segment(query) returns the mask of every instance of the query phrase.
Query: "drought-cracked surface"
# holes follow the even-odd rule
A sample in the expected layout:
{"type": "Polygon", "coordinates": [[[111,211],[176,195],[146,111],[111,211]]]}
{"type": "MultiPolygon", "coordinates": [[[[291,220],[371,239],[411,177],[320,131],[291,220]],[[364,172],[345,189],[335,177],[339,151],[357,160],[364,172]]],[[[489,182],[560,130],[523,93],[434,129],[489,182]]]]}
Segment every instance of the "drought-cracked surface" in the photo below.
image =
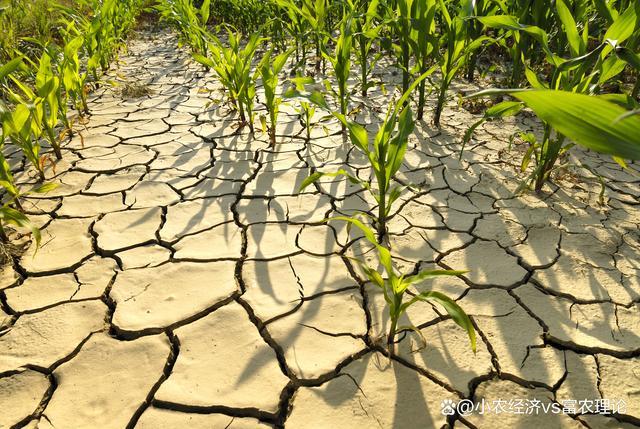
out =
{"type": "MultiPolygon", "coordinates": [[[[93,93],[89,124],[64,148],[64,159],[47,176],[61,186],[46,195],[30,197],[23,205],[43,229],[43,246],[22,256],[14,270],[6,269],[0,279],[0,427],[77,428],[347,428],[518,427],[631,427],[640,423],[640,225],[638,165],[626,172],[610,159],[574,148],[577,160],[596,169],[606,179],[605,205],[599,205],[600,184],[594,177],[569,175],[543,197],[512,195],[518,184],[519,148],[505,152],[512,131],[538,128],[535,120],[485,124],[459,162],[459,137],[476,118],[452,101],[444,112],[442,133],[419,123],[397,180],[418,185],[403,197],[390,224],[390,245],[404,271],[434,267],[470,270],[466,275],[417,286],[443,291],[455,298],[472,317],[480,338],[476,356],[470,351],[466,335],[439,308],[422,303],[410,308],[401,324],[417,325],[428,342],[423,348],[416,334],[401,335],[396,357],[390,360],[381,340],[388,328],[384,298],[361,275],[346,256],[368,251],[367,245],[349,236],[342,222],[321,223],[324,218],[374,207],[370,197],[344,180],[324,180],[299,195],[298,188],[312,167],[327,171],[343,168],[363,178],[369,174],[365,159],[343,140],[335,123],[314,129],[312,142],[306,143],[293,107],[282,106],[277,149],[271,150],[263,133],[237,132],[234,114],[220,102],[220,85],[175,49],[172,35],[133,42],[118,74],[150,85],[150,97],[123,101],[115,89],[105,87],[93,93]],[[536,399],[544,403],[586,399],[623,400],[627,407],[615,416],[597,416],[592,408],[566,414],[443,416],[442,400],[483,400],[536,399]]],[[[372,91],[368,104],[384,107],[383,95],[372,91]]],[[[373,123],[380,112],[358,118],[373,123]]]]}

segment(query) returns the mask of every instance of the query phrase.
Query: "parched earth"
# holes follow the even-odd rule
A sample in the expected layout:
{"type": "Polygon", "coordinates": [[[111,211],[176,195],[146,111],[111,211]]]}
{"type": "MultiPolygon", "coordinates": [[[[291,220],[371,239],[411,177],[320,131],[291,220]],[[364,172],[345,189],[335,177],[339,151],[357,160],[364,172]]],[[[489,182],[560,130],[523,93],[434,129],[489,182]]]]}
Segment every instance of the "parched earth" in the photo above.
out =
{"type": "MultiPolygon", "coordinates": [[[[427,344],[412,332],[401,335],[396,357],[388,358],[383,338],[388,327],[384,298],[361,275],[346,256],[359,255],[369,258],[368,247],[340,222],[321,223],[324,218],[373,208],[372,198],[344,180],[325,180],[299,194],[298,189],[311,167],[326,171],[342,168],[367,178],[367,161],[343,140],[335,123],[314,127],[312,140],[306,143],[293,106],[283,106],[277,147],[271,150],[262,131],[238,130],[234,114],[222,103],[219,85],[175,48],[174,35],[134,40],[115,78],[148,85],[150,96],[123,101],[118,89],[107,85],[92,94],[90,120],[64,149],[64,160],[47,174],[59,187],[47,195],[32,195],[24,205],[43,230],[43,245],[36,253],[33,247],[2,274],[0,286],[0,427],[61,428],[439,428],[448,424],[457,428],[624,428],[640,424],[640,225],[638,165],[624,171],[610,159],[574,148],[575,160],[598,170],[607,186],[601,201],[599,181],[586,171],[565,174],[542,195],[513,196],[519,181],[520,144],[506,151],[511,133],[540,128],[533,118],[483,125],[459,162],[460,137],[476,118],[452,100],[445,112],[443,129],[438,133],[426,123],[418,124],[398,181],[416,185],[398,202],[390,227],[390,245],[403,271],[437,267],[470,270],[464,276],[418,285],[417,290],[435,289],[451,295],[471,315],[479,334],[477,354],[472,354],[465,334],[439,308],[422,302],[411,308],[400,324],[418,326],[427,344]],[[471,412],[447,416],[443,406],[464,399],[490,406],[511,400],[550,406],[552,400],[566,408],[565,413],[471,412]],[[596,404],[609,404],[616,415],[597,415],[596,404]]],[[[358,118],[370,124],[378,120],[387,101],[382,93],[373,90],[358,118]]],[[[26,183],[31,177],[27,169],[17,176],[26,183]]]]}

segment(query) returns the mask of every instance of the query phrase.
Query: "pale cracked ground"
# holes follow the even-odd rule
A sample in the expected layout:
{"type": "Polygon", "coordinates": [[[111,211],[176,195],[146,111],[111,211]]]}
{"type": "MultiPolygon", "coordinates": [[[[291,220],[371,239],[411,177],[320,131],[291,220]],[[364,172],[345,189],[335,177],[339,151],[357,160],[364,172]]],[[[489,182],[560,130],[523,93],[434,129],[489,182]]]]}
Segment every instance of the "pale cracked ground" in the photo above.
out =
{"type": "MultiPolygon", "coordinates": [[[[640,379],[639,182],[635,165],[626,173],[607,158],[576,151],[577,159],[596,168],[606,178],[606,206],[598,205],[598,181],[565,181],[542,197],[513,197],[519,152],[504,154],[510,132],[537,126],[531,119],[509,124],[487,123],[459,163],[457,139],[476,118],[451,102],[439,136],[428,125],[418,126],[398,180],[422,185],[403,199],[390,226],[392,248],[404,270],[436,266],[470,270],[467,275],[431,284],[456,298],[472,317],[480,336],[475,357],[463,332],[436,307],[415,305],[406,317],[423,332],[428,344],[422,349],[415,334],[401,336],[397,357],[390,361],[378,344],[387,327],[383,300],[341,254],[366,251],[367,247],[348,238],[343,224],[320,225],[322,218],[369,207],[371,199],[344,181],[324,182],[300,196],[296,191],[311,166],[328,170],[344,167],[364,177],[368,172],[363,158],[339,137],[316,128],[311,144],[305,144],[291,107],[283,107],[278,148],[271,152],[262,133],[235,135],[234,119],[215,102],[207,111],[204,106],[221,94],[202,91],[217,85],[176,50],[172,35],[151,42],[135,41],[119,73],[128,79],[150,84],[151,96],[124,102],[112,87],[95,91],[83,146],[77,137],[65,148],[65,159],[48,175],[61,185],[54,192],[25,204],[43,230],[43,246],[34,257],[32,249],[3,274],[0,292],[0,427],[77,428],[393,428],[476,427],[621,428],[640,423],[640,379]],[[604,398],[626,401],[626,410],[616,418],[590,415],[492,415],[444,418],[440,410],[442,399],[537,399],[544,402],[604,398]]],[[[372,105],[384,104],[379,93],[372,92],[372,105]]]]}

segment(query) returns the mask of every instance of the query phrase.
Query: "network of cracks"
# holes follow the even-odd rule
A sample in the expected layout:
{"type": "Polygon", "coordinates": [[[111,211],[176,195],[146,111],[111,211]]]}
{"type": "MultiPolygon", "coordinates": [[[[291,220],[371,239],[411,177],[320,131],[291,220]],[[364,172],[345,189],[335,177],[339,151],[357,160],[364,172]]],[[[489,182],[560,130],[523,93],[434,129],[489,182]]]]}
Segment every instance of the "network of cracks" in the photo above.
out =
{"type": "MultiPolygon", "coordinates": [[[[389,323],[382,294],[367,282],[349,257],[371,259],[371,249],[341,222],[322,220],[375,207],[374,199],[344,179],[325,179],[301,193],[297,190],[312,168],[329,171],[342,168],[364,179],[369,173],[366,159],[341,137],[338,123],[315,127],[308,142],[293,105],[281,107],[277,147],[270,148],[266,134],[238,128],[235,114],[223,103],[219,83],[174,48],[172,35],[155,35],[133,41],[115,76],[148,84],[149,96],[123,101],[116,88],[105,86],[92,93],[90,120],[63,149],[64,160],[48,170],[48,179],[60,185],[48,194],[28,197],[23,205],[43,231],[43,245],[36,253],[34,244],[0,278],[0,427],[59,428],[202,428],[457,427],[633,427],[640,424],[640,377],[639,182],[636,164],[625,172],[613,160],[578,149],[574,155],[605,178],[605,204],[601,204],[599,180],[574,175],[548,187],[543,195],[514,195],[520,176],[518,147],[506,153],[510,135],[518,129],[535,131],[540,126],[532,119],[484,124],[459,161],[460,137],[475,117],[451,101],[445,110],[440,132],[418,123],[397,181],[414,185],[395,206],[389,225],[389,244],[403,271],[432,267],[469,270],[465,275],[417,285],[417,290],[437,289],[456,299],[473,320],[479,337],[477,354],[471,352],[466,334],[439,308],[424,302],[411,307],[401,324],[417,326],[427,343],[411,330],[398,336],[397,353],[391,358],[383,344],[389,323]],[[516,399],[563,404],[584,399],[625,403],[615,415],[598,414],[594,406],[561,413],[443,413],[443,400],[481,402],[516,399]]],[[[375,124],[387,96],[373,88],[357,120],[375,124]]],[[[8,161],[25,166],[16,177],[26,183],[34,176],[17,152],[8,161]]]]}

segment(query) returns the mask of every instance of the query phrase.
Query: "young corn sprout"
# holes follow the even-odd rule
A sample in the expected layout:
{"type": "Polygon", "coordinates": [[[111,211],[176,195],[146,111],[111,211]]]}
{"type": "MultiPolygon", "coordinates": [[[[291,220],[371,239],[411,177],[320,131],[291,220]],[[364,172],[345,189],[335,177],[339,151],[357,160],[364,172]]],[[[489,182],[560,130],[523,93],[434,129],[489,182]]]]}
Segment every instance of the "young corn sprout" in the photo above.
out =
{"type": "Polygon", "coordinates": [[[276,95],[279,81],[278,76],[292,52],[291,50],[281,53],[273,58],[273,47],[264,56],[258,67],[258,69],[262,78],[265,95],[265,104],[269,117],[268,132],[271,146],[275,148],[276,140],[276,128],[279,109],[282,99],[276,95]]]}
{"type": "Polygon", "coordinates": [[[534,135],[524,135],[530,144],[530,148],[522,163],[522,170],[526,170],[529,160],[532,156],[536,163],[535,169],[523,182],[518,191],[532,184],[536,192],[540,192],[544,183],[549,179],[559,156],[575,143],[589,149],[612,156],[624,166],[624,159],[640,160],[640,115],[628,115],[628,111],[617,103],[610,101],[608,96],[590,96],[571,92],[552,90],[485,90],[469,97],[509,94],[521,102],[506,101],[494,106],[491,113],[485,114],[485,118],[473,125],[471,130],[467,132],[469,138],[474,129],[482,122],[489,119],[513,115],[521,110],[520,102],[527,106],[546,124],[543,142],[538,142],[534,135]],[[567,138],[575,142],[564,145],[567,138]]]}
{"type": "MultiPolygon", "coordinates": [[[[410,70],[412,74],[416,73],[420,75],[427,72],[432,59],[438,48],[438,41],[435,36],[435,16],[437,9],[436,0],[414,0],[411,4],[411,21],[413,24],[409,33],[409,38],[408,40],[414,59],[415,66],[410,70]]],[[[426,80],[423,80],[418,87],[419,95],[417,111],[417,119],[422,121],[425,102],[426,80]]],[[[435,71],[437,66],[433,66],[431,72],[435,71]]]]}
{"type": "Polygon", "coordinates": [[[59,137],[56,134],[56,126],[58,125],[60,113],[60,96],[61,90],[60,79],[54,72],[49,54],[45,51],[42,55],[40,59],[35,81],[36,92],[39,98],[36,102],[36,108],[41,108],[42,122],[44,131],[57,159],[62,159],[61,144],[59,137]]]}
{"type": "Polygon", "coordinates": [[[36,249],[39,247],[41,238],[40,231],[35,225],[31,223],[27,216],[23,213],[23,209],[20,203],[19,198],[26,195],[36,193],[46,193],[56,188],[58,184],[45,184],[33,188],[23,193],[16,184],[9,165],[4,156],[4,145],[5,137],[4,132],[0,129],[0,185],[6,194],[2,206],[0,206],[0,241],[7,242],[8,238],[5,229],[5,225],[10,224],[20,228],[25,228],[30,230],[36,242],[36,249]]]}
{"type": "Polygon", "coordinates": [[[467,332],[471,348],[475,354],[476,348],[476,339],[474,327],[469,317],[455,301],[444,294],[436,291],[427,291],[416,293],[409,293],[409,287],[433,278],[445,276],[457,276],[465,273],[465,271],[443,270],[423,270],[414,275],[398,274],[394,264],[392,256],[388,248],[379,244],[376,239],[375,234],[370,228],[356,218],[342,217],[335,217],[330,220],[341,220],[347,222],[361,230],[366,240],[370,242],[375,248],[379,264],[383,268],[384,276],[380,274],[378,270],[357,259],[353,259],[361,268],[373,285],[381,289],[388,307],[388,312],[390,320],[390,326],[387,338],[387,344],[390,354],[394,354],[395,337],[398,332],[409,330],[420,333],[415,326],[398,326],[398,321],[410,306],[420,301],[434,302],[442,306],[451,317],[453,321],[467,332]]]}
{"type": "Polygon", "coordinates": [[[284,20],[283,25],[286,32],[294,41],[295,45],[296,59],[296,67],[299,67],[303,70],[305,70],[307,61],[307,45],[305,42],[306,36],[310,29],[308,21],[298,12],[297,8],[287,7],[291,4],[286,1],[280,1],[277,3],[287,15],[287,19],[284,20]]]}
{"type": "MultiPolygon", "coordinates": [[[[335,46],[332,56],[323,50],[322,55],[331,63],[337,83],[337,91],[327,82],[326,87],[335,97],[338,101],[340,114],[346,118],[349,113],[349,106],[350,94],[348,86],[348,80],[350,76],[351,68],[351,56],[353,44],[354,17],[353,11],[349,5],[349,11],[345,10],[341,21],[339,34],[335,42],[335,46]]],[[[343,121],[343,132],[346,132],[346,125],[343,121]]]]}
{"type": "MultiPolygon", "coordinates": [[[[300,123],[304,127],[307,142],[311,140],[311,132],[313,125],[311,119],[315,113],[315,104],[307,101],[303,98],[299,98],[299,108],[298,110],[300,123]]],[[[291,96],[295,93],[302,93],[305,89],[305,85],[310,85],[314,83],[314,78],[298,76],[298,77],[290,79],[294,86],[294,87],[286,92],[284,96],[291,96]]]]}
{"type": "Polygon", "coordinates": [[[356,27],[354,36],[357,46],[356,54],[361,73],[360,75],[361,83],[361,96],[366,97],[368,89],[375,85],[369,79],[369,75],[373,66],[380,56],[379,54],[372,56],[372,50],[373,44],[379,37],[385,26],[375,23],[379,16],[377,11],[379,4],[379,0],[373,0],[369,2],[362,1],[359,7],[367,6],[367,10],[356,19],[356,27]]]}
{"type": "Polygon", "coordinates": [[[180,45],[185,44],[191,47],[192,51],[197,54],[206,55],[208,45],[206,25],[209,19],[211,5],[209,0],[204,0],[199,9],[195,7],[192,0],[165,0],[157,3],[154,7],[160,14],[161,20],[168,23],[179,31],[180,35],[180,45]]]}
{"type": "Polygon", "coordinates": [[[315,66],[316,74],[320,72],[323,55],[322,55],[326,38],[327,26],[327,22],[329,15],[331,4],[330,0],[302,0],[298,1],[290,0],[276,0],[277,4],[288,11],[289,15],[294,14],[306,21],[315,42],[316,52],[316,61],[315,66]]]}
{"type": "Polygon", "coordinates": [[[448,11],[446,6],[443,0],[439,0],[440,10],[443,20],[440,24],[444,29],[441,41],[445,48],[444,53],[440,55],[439,64],[441,75],[440,86],[436,108],[434,114],[434,124],[439,128],[442,111],[446,100],[447,91],[453,80],[464,65],[467,57],[482,46],[485,41],[493,40],[485,35],[468,43],[466,41],[467,24],[466,19],[472,15],[473,11],[473,0],[467,0],[463,1],[457,15],[452,17],[448,11]]]}
{"type": "Polygon", "coordinates": [[[194,59],[214,71],[223,86],[227,89],[230,98],[239,114],[241,126],[248,125],[252,133],[254,130],[254,113],[253,109],[256,90],[255,85],[257,72],[252,72],[252,64],[254,56],[259,45],[264,39],[260,37],[259,32],[252,34],[247,41],[244,47],[241,48],[242,34],[227,26],[228,42],[228,47],[218,38],[211,35],[213,41],[209,44],[210,58],[196,53],[193,54],[194,59]]]}
{"type": "MultiPolygon", "coordinates": [[[[531,86],[537,90],[560,90],[582,94],[596,94],[602,86],[624,70],[627,63],[640,70],[640,62],[637,55],[620,45],[632,36],[637,18],[636,8],[632,4],[624,13],[619,15],[603,36],[603,42],[591,51],[587,53],[588,32],[586,31],[580,36],[575,22],[564,0],[557,0],[556,10],[569,43],[569,50],[574,57],[566,60],[552,51],[550,43],[550,36],[539,27],[520,24],[515,17],[507,16],[477,17],[486,26],[510,32],[516,37],[524,33],[535,39],[540,46],[551,71],[549,82],[542,81],[537,73],[524,62],[525,74],[531,86]]],[[[557,160],[572,147],[573,143],[567,142],[564,134],[552,130],[558,129],[543,117],[539,115],[544,123],[544,133],[541,142],[532,134],[523,135],[524,139],[529,145],[529,149],[525,154],[521,167],[524,172],[532,160],[536,161],[536,168],[526,182],[525,186],[532,186],[536,192],[540,192],[556,168],[557,160]]],[[[515,105],[501,112],[500,116],[512,115],[519,111],[515,105]]],[[[498,106],[488,110],[484,119],[491,119],[498,106]]],[[[472,132],[482,121],[472,126],[465,136],[465,140],[469,139],[472,132]]],[[[511,89],[497,92],[511,94],[511,89]]],[[[494,94],[494,90],[483,94],[494,94]]],[[[562,98],[558,98],[557,103],[561,102],[562,98]]],[[[521,97],[514,93],[517,99],[521,97]]]]}
{"type": "MultiPolygon", "coordinates": [[[[427,75],[426,74],[415,80],[397,102],[390,105],[384,120],[371,140],[369,133],[365,127],[355,122],[349,121],[343,114],[336,112],[331,112],[348,130],[351,143],[366,156],[370,164],[372,175],[375,179],[376,185],[372,185],[369,181],[360,179],[341,169],[335,172],[329,173],[317,171],[304,180],[300,188],[302,190],[325,176],[331,177],[344,176],[352,183],[358,184],[371,193],[378,205],[378,213],[374,218],[377,229],[379,242],[383,242],[387,229],[386,223],[393,205],[401,195],[404,187],[393,183],[393,178],[402,164],[407,147],[408,139],[414,128],[414,123],[411,111],[407,101],[412,92],[427,75]]],[[[288,95],[294,97],[305,97],[324,109],[330,111],[322,94],[315,92],[304,96],[298,91],[290,90],[288,95]]]]}
{"type": "MultiPolygon", "coordinates": [[[[43,132],[43,113],[42,100],[29,87],[14,76],[10,75],[12,83],[21,91],[22,96],[5,84],[4,89],[8,96],[13,108],[9,108],[4,102],[0,101],[0,117],[2,124],[3,137],[9,140],[21,149],[25,156],[31,163],[36,170],[40,181],[45,179],[44,171],[45,159],[40,155],[41,149],[39,141],[43,132]]],[[[17,69],[22,59],[18,58],[19,62],[13,61],[0,68],[0,81],[11,72],[10,68],[17,69]]]]}
{"type": "Polygon", "coordinates": [[[398,0],[396,3],[396,9],[393,21],[395,33],[399,43],[399,46],[394,46],[394,50],[398,53],[398,64],[402,71],[402,92],[406,91],[409,85],[410,77],[410,72],[409,67],[411,54],[410,35],[412,24],[411,22],[412,18],[411,14],[413,0],[398,0]]]}
{"type": "Polygon", "coordinates": [[[85,35],[85,46],[88,58],[86,67],[89,74],[93,76],[94,81],[98,81],[98,66],[103,73],[108,70],[112,61],[117,58],[118,48],[123,45],[124,37],[134,24],[137,16],[143,5],[141,0],[103,0],[99,2],[94,1],[93,7],[95,12],[91,20],[82,20],[82,28],[81,33],[85,35]]]}
{"type": "Polygon", "coordinates": [[[83,36],[79,34],[74,21],[68,21],[66,25],[66,31],[63,36],[64,37],[63,58],[60,64],[60,73],[62,77],[62,81],[67,97],[70,97],[74,107],[81,114],[88,113],[85,84],[87,75],[81,71],[80,66],[79,54],[84,42],[83,36]]]}
{"type": "Polygon", "coordinates": [[[29,219],[25,214],[9,206],[9,203],[4,203],[0,208],[0,241],[7,242],[8,238],[5,228],[7,224],[30,230],[36,242],[36,249],[39,248],[41,240],[41,235],[40,231],[29,219]]]}

